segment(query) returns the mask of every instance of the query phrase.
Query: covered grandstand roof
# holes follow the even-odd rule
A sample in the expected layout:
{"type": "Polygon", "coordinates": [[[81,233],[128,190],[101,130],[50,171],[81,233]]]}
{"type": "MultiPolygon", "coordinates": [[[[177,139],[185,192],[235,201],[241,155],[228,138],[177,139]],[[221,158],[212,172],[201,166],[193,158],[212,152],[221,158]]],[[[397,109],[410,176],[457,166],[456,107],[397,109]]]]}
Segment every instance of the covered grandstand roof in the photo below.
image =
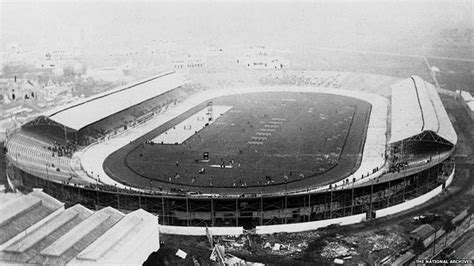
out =
{"type": "Polygon", "coordinates": [[[474,101],[471,101],[467,103],[468,109],[469,107],[470,111],[474,111],[474,101]]]}
{"type": "Polygon", "coordinates": [[[391,87],[392,106],[391,121],[391,136],[390,143],[397,142],[425,132],[433,132],[442,138],[454,145],[457,143],[457,136],[438,94],[433,86],[415,75],[410,78],[402,81],[396,84],[391,87]]]}
{"type": "Polygon", "coordinates": [[[125,214],[113,208],[109,207],[94,212],[79,204],[65,209],[64,204],[39,190],[37,190],[26,195],[18,193],[0,193],[0,209],[2,214],[9,214],[0,221],[0,264],[43,264],[54,265],[77,264],[91,265],[122,264],[141,264],[147,260],[148,256],[159,248],[158,224],[156,216],[141,209],[125,214]]]}
{"type": "Polygon", "coordinates": [[[124,86],[98,94],[75,103],[60,107],[45,114],[49,119],[74,130],[79,130],[84,127],[140,103],[174,89],[182,85],[184,81],[176,72],[167,72],[156,76],[149,78],[124,86]]]}
{"type": "Polygon", "coordinates": [[[461,98],[466,102],[473,101],[474,99],[470,93],[466,91],[461,91],[460,94],[461,98]]]}

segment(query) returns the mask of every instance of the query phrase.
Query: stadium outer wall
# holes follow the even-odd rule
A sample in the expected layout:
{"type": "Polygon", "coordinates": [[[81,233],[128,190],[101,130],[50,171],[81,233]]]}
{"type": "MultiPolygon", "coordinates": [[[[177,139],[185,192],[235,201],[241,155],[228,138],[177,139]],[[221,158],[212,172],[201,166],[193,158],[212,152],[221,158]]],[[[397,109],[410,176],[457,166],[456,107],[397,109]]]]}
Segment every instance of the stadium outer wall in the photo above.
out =
{"type": "Polygon", "coordinates": [[[139,193],[127,193],[123,191],[106,191],[88,187],[53,182],[30,174],[18,168],[13,161],[7,160],[7,175],[12,185],[22,191],[30,191],[34,188],[42,187],[45,192],[64,202],[69,206],[79,203],[91,208],[99,209],[110,205],[124,211],[130,211],[140,208],[159,215],[162,233],[192,235],[206,235],[205,226],[210,227],[213,235],[238,235],[245,229],[255,228],[257,234],[266,234],[280,232],[294,232],[311,230],[332,225],[347,225],[394,214],[414,207],[423,203],[437,195],[452,182],[455,170],[453,158],[449,158],[439,163],[433,164],[421,171],[407,175],[386,174],[394,175],[394,179],[390,178],[385,182],[370,182],[363,186],[297,195],[287,195],[271,197],[264,196],[227,199],[223,197],[195,198],[187,196],[155,195],[139,193]]]}
{"type": "Polygon", "coordinates": [[[53,182],[48,178],[42,177],[29,167],[22,166],[16,159],[7,156],[7,175],[11,186],[23,191],[29,191],[33,188],[42,187],[45,192],[65,202],[67,206],[80,203],[90,208],[99,209],[110,205],[126,212],[141,208],[158,215],[163,232],[190,235],[204,235],[208,226],[214,235],[239,234],[243,229],[255,228],[257,233],[292,232],[315,229],[330,225],[355,223],[388,215],[416,206],[435,196],[450,183],[454,174],[454,161],[447,157],[452,153],[452,149],[447,155],[432,161],[421,168],[413,169],[408,173],[388,173],[378,178],[369,179],[360,185],[340,187],[321,191],[305,191],[299,194],[281,193],[277,195],[250,195],[228,198],[224,196],[193,197],[192,195],[174,195],[146,193],[117,188],[99,189],[92,184],[87,186],[53,182]]]}

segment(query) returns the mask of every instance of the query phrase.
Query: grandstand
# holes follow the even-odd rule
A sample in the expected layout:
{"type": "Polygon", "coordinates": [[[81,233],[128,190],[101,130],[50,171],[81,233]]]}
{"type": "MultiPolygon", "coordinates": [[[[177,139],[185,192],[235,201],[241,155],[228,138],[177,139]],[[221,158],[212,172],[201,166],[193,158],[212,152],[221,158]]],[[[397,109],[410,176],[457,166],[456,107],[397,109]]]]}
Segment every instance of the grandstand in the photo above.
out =
{"type": "Polygon", "coordinates": [[[432,85],[427,83],[419,77],[414,76],[410,78],[392,86],[392,104],[391,127],[391,137],[388,144],[390,148],[391,154],[392,170],[400,171],[400,168],[422,164],[433,159],[438,160],[442,160],[448,157],[452,152],[457,142],[457,136],[446,112],[436,91],[432,85]],[[405,118],[407,113],[410,114],[410,119],[405,118]]]}
{"type": "Polygon", "coordinates": [[[151,78],[139,81],[130,85],[114,89],[42,114],[37,118],[23,125],[20,129],[10,133],[5,146],[14,163],[26,165],[28,171],[46,178],[61,182],[68,182],[78,184],[86,184],[91,182],[90,178],[80,172],[80,163],[77,158],[72,158],[75,152],[83,149],[89,145],[112,138],[132,127],[144,122],[167,109],[170,105],[175,104],[187,94],[185,90],[175,90],[183,84],[183,80],[175,72],[168,72],[151,78]]]}
{"type": "MultiPolygon", "coordinates": [[[[377,77],[352,73],[287,71],[278,74],[265,71],[260,74],[236,75],[214,73],[214,79],[208,83],[184,84],[181,78],[171,72],[108,92],[44,114],[10,135],[6,143],[9,180],[12,186],[25,190],[38,186],[66,202],[79,203],[92,208],[113,206],[119,209],[132,210],[143,208],[162,217],[161,224],[187,226],[243,226],[263,232],[270,230],[291,230],[286,227],[264,227],[296,223],[303,229],[313,229],[329,223],[353,223],[382,216],[394,211],[396,206],[408,208],[427,200],[451,182],[454,171],[454,161],[450,158],[458,139],[434,86],[415,76],[404,80],[383,77],[377,82],[377,77]],[[200,130],[188,132],[185,127],[192,124],[186,120],[205,108],[208,103],[223,98],[221,106],[235,106],[226,99],[241,97],[251,99],[249,95],[257,92],[271,99],[270,95],[287,94],[277,103],[283,106],[291,106],[291,100],[301,101],[291,95],[307,95],[305,101],[310,101],[310,95],[329,95],[348,106],[343,97],[370,105],[367,119],[358,118],[356,124],[363,129],[363,135],[352,127],[345,129],[344,123],[357,116],[357,112],[339,112],[341,117],[334,121],[341,136],[353,134],[361,137],[360,152],[354,152],[357,166],[326,175],[295,175],[290,178],[279,173],[281,180],[270,185],[255,184],[251,175],[243,176],[245,185],[234,186],[232,173],[236,173],[237,165],[219,164],[214,161],[194,162],[199,169],[219,174],[195,178],[171,169],[183,165],[184,151],[178,149],[185,144],[197,145],[195,137],[216,128],[221,128],[209,136],[213,142],[225,137],[238,139],[230,134],[216,135],[226,125],[236,122],[225,117],[238,117],[239,108],[230,108],[222,117],[200,130]],[[172,134],[177,124],[183,127],[179,134],[169,139],[181,139],[170,144],[161,134],[172,134]],[[152,161],[161,157],[168,158],[169,162],[158,163],[152,161]],[[174,153],[182,153],[183,157],[167,157],[174,153]],[[380,94],[374,93],[378,86],[382,86],[380,94]],[[378,85],[372,87],[365,87],[371,82],[378,85]],[[100,106],[113,102],[103,110],[100,106]],[[84,112],[90,112],[92,116],[84,116],[84,112]],[[163,152],[163,144],[170,153],[163,152]],[[223,83],[229,75],[234,77],[223,83]],[[140,164],[131,165],[132,161],[140,164]]],[[[248,120],[249,124],[262,123],[263,130],[249,135],[247,145],[265,148],[272,134],[284,127],[284,120],[272,120],[248,120]]],[[[310,116],[317,111],[321,121],[328,118],[322,112],[309,105],[304,115],[310,116]]],[[[255,105],[263,105],[264,100],[255,98],[255,105]]],[[[282,115],[276,112],[274,118],[282,119],[282,115]]],[[[343,148],[333,148],[343,154],[343,148]]],[[[304,163],[299,170],[309,166],[304,163]]],[[[255,118],[264,114],[254,113],[255,118]]],[[[357,143],[355,137],[349,142],[357,143]]]]}
{"type": "Polygon", "coordinates": [[[436,141],[448,144],[455,145],[457,141],[457,137],[445,110],[437,93],[433,86],[427,83],[419,77],[414,76],[409,79],[403,81],[393,86],[392,87],[392,126],[390,143],[394,143],[417,136],[421,139],[429,138],[433,141],[436,136],[440,137],[436,141]],[[406,119],[406,113],[411,114],[411,119],[406,119]],[[429,132],[434,133],[429,136],[429,132]]]}

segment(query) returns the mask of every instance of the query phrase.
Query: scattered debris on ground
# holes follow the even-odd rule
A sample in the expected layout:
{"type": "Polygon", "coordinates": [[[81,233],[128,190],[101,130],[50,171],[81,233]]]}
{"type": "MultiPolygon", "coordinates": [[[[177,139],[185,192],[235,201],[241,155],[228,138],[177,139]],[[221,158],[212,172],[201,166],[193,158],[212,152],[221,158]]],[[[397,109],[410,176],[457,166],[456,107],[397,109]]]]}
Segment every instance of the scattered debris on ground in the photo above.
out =
{"type": "Polygon", "coordinates": [[[401,230],[378,230],[349,234],[344,236],[339,234],[324,234],[318,231],[295,233],[284,233],[268,235],[245,235],[237,237],[218,237],[216,241],[225,246],[226,251],[236,255],[273,256],[294,260],[332,262],[335,258],[342,259],[347,262],[366,262],[370,263],[384,256],[393,255],[394,250],[402,250],[409,247],[409,243],[402,236],[401,230]]]}

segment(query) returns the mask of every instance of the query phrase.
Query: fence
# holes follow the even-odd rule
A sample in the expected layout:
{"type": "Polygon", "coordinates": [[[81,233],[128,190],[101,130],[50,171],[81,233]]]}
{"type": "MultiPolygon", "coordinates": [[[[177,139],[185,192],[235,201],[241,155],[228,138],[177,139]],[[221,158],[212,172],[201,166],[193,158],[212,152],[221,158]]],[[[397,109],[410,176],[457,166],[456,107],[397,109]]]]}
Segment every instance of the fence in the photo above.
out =
{"type": "MultiPolygon", "coordinates": [[[[474,213],[469,214],[468,209],[466,209],[459,214],[450,221],[453,224],[454,228],[447,231],[446,232],[446,228],[442,227],[438,229],[432,234],[425,238],[423,242],[424,242],[426,249],[423,253],[417,256],[415,255],[407,256],[407,258],[402,260],[400,259],[396,261],[403,265],[417,265],[417,261],[428,260],[436,258],[445,248],[450,246],[463,235],[474,228],[474,213]]],[[[410,252],[406,252],[408,253],[413,254],[410,252]]],[[[404,257],[405,255],[400,256],[404,257]]]]}

